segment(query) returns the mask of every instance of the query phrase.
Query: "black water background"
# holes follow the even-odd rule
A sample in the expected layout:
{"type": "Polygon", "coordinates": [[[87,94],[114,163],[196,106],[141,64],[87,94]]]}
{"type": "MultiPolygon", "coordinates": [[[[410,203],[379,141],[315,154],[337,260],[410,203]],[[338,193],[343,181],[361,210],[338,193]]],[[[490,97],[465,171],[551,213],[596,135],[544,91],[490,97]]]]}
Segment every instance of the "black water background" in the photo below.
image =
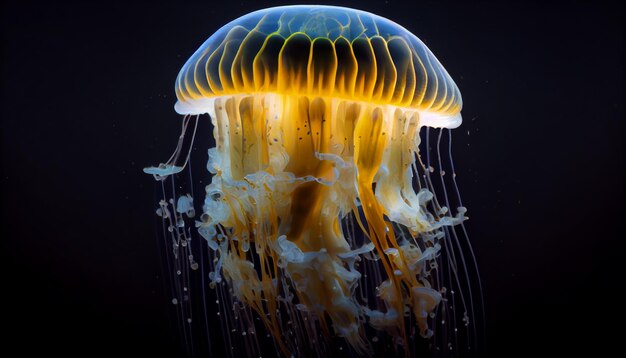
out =
{"type": "MultiPolygon", "coordinates": [[[[173,110],[173,81],[184,60],[220,25],[243,14],[279,2],[239,1],[219,3],[87,2],[36,3],[27,1],[2,3],[0,64],[2,137],[1,194],[2,325],[7,329],[0,352],[16,349],[25,355],[63,353],[67,356],[180,355],[177,330],[170,316],[170,295],[164,287],[155,235],[153,180],[141,173],[141,168],[167,158],[176,141],[179,119],[173,110]]],[[[623,260],[624,152],[623,7],[603,2],[454,2],[340,1],[334,3],[361,8],[393,19],[418,35],[438,57],[463,91],[465,123],[455,131],[455,159],[461,188],[471,219],[468,224],[477,254],[485,287],[490,351],[492,356],[521,356],[583,354],[600,357],[605,350],[624,351],[624,342],[616,338],[623,329],[623,260]]]]}

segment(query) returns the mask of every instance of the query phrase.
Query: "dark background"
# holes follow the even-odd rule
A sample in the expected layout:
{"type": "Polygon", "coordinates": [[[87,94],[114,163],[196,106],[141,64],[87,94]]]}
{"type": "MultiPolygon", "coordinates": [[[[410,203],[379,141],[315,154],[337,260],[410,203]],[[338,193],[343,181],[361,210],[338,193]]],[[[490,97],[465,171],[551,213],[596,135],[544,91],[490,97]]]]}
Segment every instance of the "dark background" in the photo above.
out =
{"type": "MultiPolygon", "coordinates": [[[[18,356],[62,353],[66,356],[180,356],[177,331],[169,311],[171,298],[161,277],[161,259],[155,238],[154,181],[140,169],[167,159],[176,142],[180,118],[173,110],[175,76],[184,62],[206,38],[226,22],[254,10],[291,2],[231,1],[186,3],[128,2],[82,2],[34,3],[26,1],[2,3],[0,64],[2,140],[1,185],[1,284],[3,336],[0,353],[19,352],[18,356]]],[[[623,278],[624,260],[624,199],[623,8],[610,2],[504,2],[338,1],[333,4],[359,8],[387,17],[407,27],[429,46],[456,81],[464,97],[464,124],[454,132],[458,176],[470,219],[468,226],[479,261],[486,299],[490,356],[603,355],[608,351],[624,352],[623,278]]]]}

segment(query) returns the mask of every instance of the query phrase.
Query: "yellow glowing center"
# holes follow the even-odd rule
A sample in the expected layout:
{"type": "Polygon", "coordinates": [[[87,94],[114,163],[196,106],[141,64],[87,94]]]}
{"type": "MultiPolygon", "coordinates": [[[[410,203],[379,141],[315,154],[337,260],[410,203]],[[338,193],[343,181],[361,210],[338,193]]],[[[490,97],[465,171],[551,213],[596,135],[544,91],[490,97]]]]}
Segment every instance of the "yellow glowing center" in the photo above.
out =
{"type": "Polygon", "coordinates": [[[407,228],[414,239],[419,233],[436,229],[422,208],[430,196],[415,192],[412,185],[412,170],[418,149],[420,121],[418,112],[402,110],[397,107],[358,103],[337,99],[291,95],[268,94],[264,95],[241,95],[214,98],[209,113],[213,122],[216,147],[210,151],[209,169],[216,174],[207,189],[204,226],[215,232],[224,227],[230,234],[213,236],[214,247],[219,247],[223,274],[231,284],[236,297],[256,310],[276,337],[280,337],[275,305],[280,292],[280,270],[293,284],[300,309],[319,313],[322,321],[326,312],[336,332],[358,349],[366,349],[361,323],[365,313],[376,328],[403,331],[404,307],[409,307],[422,331],[427,329],[426,317],[440,301],[439,293],[427,287],[427,281],[419,280],[422,269],[422,251],[408,240],[400,246],[392,228],[392,221],[407,228]],[[387,279],[379,283],[379,294],[386,307],[384,312],[361,306],[353,297],[353,291],[362,276],[353,266],[364,254],[380,256],[387,279]],[[349,214],[354,215],[371,244],[356,248],[344,234],[340,219],[349,214]],[[255,246],[257,256],[251,254],[250,245],[255,246]]]}

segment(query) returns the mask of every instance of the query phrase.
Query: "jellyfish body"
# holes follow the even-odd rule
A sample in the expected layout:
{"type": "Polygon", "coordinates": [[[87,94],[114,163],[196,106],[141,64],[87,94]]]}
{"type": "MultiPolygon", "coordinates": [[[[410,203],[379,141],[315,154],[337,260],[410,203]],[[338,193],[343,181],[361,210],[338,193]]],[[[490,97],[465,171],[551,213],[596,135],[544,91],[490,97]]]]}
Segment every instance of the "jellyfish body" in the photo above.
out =
{"type": "MultiPolygon", "coordinates": [[[[454,128],[460,125],[461,96],[458,88],[438,60],[419,39],[402,27],[382,17],[353,9],[325,6],[286,6],[257,11],[229,23],[209,38],[187,61],[176,80],[177,112],[188,116],[208,113],[214,128],[215,147],[210,149],[207,169],[212,175],[197,228],[211,249],[215,264],[210,276],[212,287],[226,286],[231,298],[256,312],[284,355],[300,355],[307,344],[320,354],[322,337],[334,335],[344,338],[359,355],[373,352],[369,330],[385,332],[399,347],[410,338],[413,324],[425,338],[433,335],[429,323],[445,294],[444,279],[436,277],[437,263],[451,228],[464,220],[465,208],[459,207],[453,216],[447,207],[436,202],[432,187],[417,178],[429,172],[420,159],[420,128],[454,128]],[[286,317],[291,323],[287,334],[286,317]]],[[[162,179],[182,169],[172,163],[145,170],[162,179]]]]}

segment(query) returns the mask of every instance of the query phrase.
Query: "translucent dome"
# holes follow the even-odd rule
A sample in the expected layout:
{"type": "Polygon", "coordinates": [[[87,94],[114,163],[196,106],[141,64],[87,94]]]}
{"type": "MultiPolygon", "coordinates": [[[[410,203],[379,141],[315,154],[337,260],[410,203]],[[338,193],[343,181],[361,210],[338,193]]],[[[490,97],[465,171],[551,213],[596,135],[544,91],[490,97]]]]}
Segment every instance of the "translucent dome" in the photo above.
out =
{"type": "Polygon", "coordinates": [[[212,102],[206,99],[230,95],[266,93],[293,94],[344,99],[381,105],[391,105],[420,112],[422,126],[456,128],[461,122],[462,99],[458,88],[445,69],[426,46],[414,35],[396,23],[371,13],[342,7],[301,5],[270,8],[254,12],[232,21],[217,31],[193,54],[180,71],[176,82],[177,112],[184,114],[208,113],[212,102]]]}

